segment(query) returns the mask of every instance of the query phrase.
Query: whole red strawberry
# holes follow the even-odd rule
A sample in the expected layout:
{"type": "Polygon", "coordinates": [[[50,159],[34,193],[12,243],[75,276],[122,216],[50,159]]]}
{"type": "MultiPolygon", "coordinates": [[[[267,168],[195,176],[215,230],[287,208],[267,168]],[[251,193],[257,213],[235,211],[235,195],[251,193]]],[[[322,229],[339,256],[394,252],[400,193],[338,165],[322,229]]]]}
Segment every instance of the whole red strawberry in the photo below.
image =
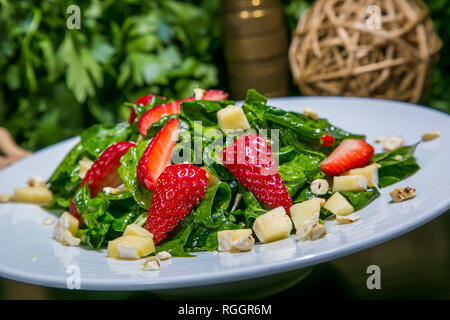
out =
{"type": "Polygon", "coordinates": [[[231,145],[222,150],[222,160],[225,167],[236,177],[238,181],[258,199],[271,208],[283,206],[288,214],[289,209],[292,204],[292,200],[287,190],[281,177],[278,173],[278,168],[276,164],[270,148],[264,138],[256,134],[249,134],[240,137],[231,145]]]}
{"type": "Polygon", "coordinates": [[[330,176],[338,175],[346,171],[351,169],[365,166],[370,160],[374,152],[374,148],[364,140],[358,139],[344,139],[333,151],[326,159],[321,162],[322,171],[326,174],[330,176]]]}
{"type": "Polygon", "coordinates": [[[193,209],[200,199],[204,198],[208,183],[208,179],[206,171],[198,167],[191,164],[177,164],[166,167],[157,180],[154,192],[152,198],[148,216],[145,227],[148,230],[153,234],[153,240],[156,245],[166,238],[167,234],[174,229],[177,224],[193,209]]]}
{"type": "MultiPolygon", "coordinates": [[[[79,187],[80,189],[85,183],[92,182],[89,186],[91,197],[96,197],[99,192],[103,191],[104,187],[117,187],[121,182],[118,172],[118,168],[120,167],[120,158],[132,147],[137,146],[133,143],[124,141],[115,143],[106,149],[103,152],[87,172],[79,187]]],[[[82,224],[82,220],[76,208],[74,201],[73,200],[70,209],[70,213],[79,220],[80,224],[82,224]]]]}

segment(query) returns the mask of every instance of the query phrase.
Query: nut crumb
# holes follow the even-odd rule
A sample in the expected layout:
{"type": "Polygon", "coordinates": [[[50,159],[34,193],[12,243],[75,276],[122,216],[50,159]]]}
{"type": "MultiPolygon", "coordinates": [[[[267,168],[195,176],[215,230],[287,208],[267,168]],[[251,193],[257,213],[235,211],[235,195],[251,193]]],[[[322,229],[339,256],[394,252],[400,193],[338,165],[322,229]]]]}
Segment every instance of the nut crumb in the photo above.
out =
{"type": "Polygon", "coordinates": [[[396,155],[394,158],[394,160],[399,161],[403,159],[404,158],[400,155],[396,155]]]}
{"type": "Polygon", "coordinates": [[[142,269],[146,271],[152,271],[159,270],[160,268],[160,264],[156,257],[151,257],[146,260],[145,260],[143,264],[143,268],[142,269]]]}
{"type": "Polygon", "coordinates": [[[433,131],[435,132],[426,132],[422,134],[422,141],[429,141],[440,137],[441,135],[442,137],[442,133],[437,131],[433,131]]]}
{"type": "Polygon", "coordinates": [[[44,180],[41,176],[38,175],[34,175],[28,179],[27,183],[29,187],[46,187],[46,184],[44,180]]]}
{"type": "Polygon", "coordinates": [[[311,183],[310,188],[311,192],[316,195],[323,195],[327,193],[329,188],[329,183],[324,179],[316,179],[311,183]]]}
{"type": "Polygon", "coordinates": [[[162,261],[170,259],[172,257],[170,253],[166,251],[161,251],[163,252],[159,252],[156,256],[156,259],[162,261]]]}
{"type": "Polygon", "coordinates": [[[63,235],[63,239],[62,243],[71,246],[79,246],[79,245],[81,241],[79,238],[74,237],[70,231],[66,230],[63,235]]]}
{"type": "Polygon", "coordinates": [[[390,192],[390,196],[391,196],[393,202],[398,202],[411,198],[415,196],[416,189],[412,188],[408,186],[409,187],[403,187],[397,188],[390,192]]]}
{"type": "Polygon", "coordinates": [[[347,224],[352,223],[360,219],[360,216],[355,214],[351,214],[344,216],[336,215],[336,222],[339,224],[347,224]]]}
{"type": "Polygon", "coordinates": [[[375,142],[380,143],[382,143],[388,138],[384,137],[378,136],[380,137],[376,137],[375,140],[375,142]]]}
{"type": "Polygon", "coordinates": [[[303,114],[307,115],[308,116],[312,119],[314,120],[318,120],[318,118],[319,118],[317,113],[312,109],[308,107],[305,107],[303,110],[303,114]]]}
{"type": "Polygon", "coordinates": [[[6,203],[11,201],[12,197],[12,195],[6,194],[4,194],[0,193],[0,203],[6,203]]]}
{"type": "Polygon", "coordinates": [[[45,225],[49,225],[53,224],[53,223],[55,220],[55,218],[50,216],[51,217],[47,217],[43,219],[42,223],[45,225]]]}
{"type": "Polygon", "coordinates": [[[383,142],[383,144],[384,150],[390,152],[388,151],[392,151],[404,145],[404,141],[403,137],[399,136],[393,136],[388,138],[383,142]]]}
{"type": "Polygon", "coordinates": [[[37,260],[37,255],[36,254],[32,254],[31,260],[33,261],[37,260]]]}
{"type": "Polygon", "coordinates": [[[230,251],[233,252],[240,252],[251,251],[253,248],[255,241],[255,239],[250,235],[248,236],[244,236],[232,242],[232,247],[230,251]]]}
{"type": "Polygon", "coordinates": [[[327,229],[325,225],[319,223],[319,213],[317,213],[303,223],[297,231],[296,233],[298,241],[315,240],[317,240],[323,237],[327,234],[327,229]]]}

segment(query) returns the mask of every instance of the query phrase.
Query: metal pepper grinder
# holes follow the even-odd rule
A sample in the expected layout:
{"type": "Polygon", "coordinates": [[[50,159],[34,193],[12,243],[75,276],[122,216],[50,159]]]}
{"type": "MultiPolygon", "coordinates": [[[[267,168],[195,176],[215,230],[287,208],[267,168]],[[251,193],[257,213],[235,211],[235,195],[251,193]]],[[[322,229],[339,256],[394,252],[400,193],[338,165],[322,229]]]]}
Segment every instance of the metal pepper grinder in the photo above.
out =
{"type": "Polygon", "coordinates": [[[288,43],[283,11],[279,0],[222,0],[222,26],[224,41],[224,47],[232,99],[244,99],[248,89],[253,88],[269,97],[283,96],[287,95],[289,74],[287,57],[288,43]]]}

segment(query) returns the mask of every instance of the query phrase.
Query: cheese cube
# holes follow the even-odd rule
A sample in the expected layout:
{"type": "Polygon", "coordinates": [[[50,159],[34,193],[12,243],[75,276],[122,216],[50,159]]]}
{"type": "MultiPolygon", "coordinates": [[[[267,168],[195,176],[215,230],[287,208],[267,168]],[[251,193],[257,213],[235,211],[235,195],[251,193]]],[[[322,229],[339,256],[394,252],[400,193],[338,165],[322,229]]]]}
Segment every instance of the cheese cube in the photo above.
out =
{"type": "Polygon", "coordinates": [[[252,229],[237,229],[235,230],[225,230],[217,232],[218,240],[218,251],[227,251],[231,252],[240,251],[250,251],[254,243],[254,240],[252,236],[252,229]],[[243,242],[247,242],[249,246],[244,246],[249,250],[239,250],[244,247],[242,245],[243,242]]]}
{"type": "Polygon", "coordinates": [[[79,223],[77,219],[68,212],[64,212],[60,217],[57,222],[53,231],[53,235],[55,239],[59,241],[64,243],[65,241],[65,237],[64,235],[66,231],[68,231],[74,236],[76,236],[77,230],[78,232],[79,223]]]}
{"type": "Polygon", "coordinates": [[[368,183],[367,179],[364,176],[360,175],[352,175],[350,176],[335,176],[333,179],[333,192],[344,191],[363,191],[367,189],[368,183]]]}
{"type": "Polygon", "coordinates": [[[111,241],[109,241],[107,249],[107,257],[125,259],[138,259],[148,255],[155,251],[155,247],[152,238],[148,236],[141,236],[130,235],[126,236],[123,236],[111,241]]]}
{"type": "Polygon", "coordinates": [[[316,214],[320,212],[321,203],[320,199],[316,198],[312,198],[312,199],[295,204],[290,207],[290,211],[292,222],[293,220],[294,225],[297,230],[302,226],[304,222],[316,214]]]}
{"type": "Polygon", "coordinates": [[[153,239],[153,235],[152,233],[136,224],[131,224],[127,226],[124,232],[123,236],[136,236],[149,237],[153,239]]]}
{"type": "Polygon", "coordinates": [[[39,186],[37,187],[24,187],[15,189],[11,200],[17,202],[23,202],[30,203],[39,204],[43,205],[48,204],[52,201],[53,197],[53,193],[45,187],[39,186]]]}
{"type": "Polygon", "coordinates": [[[372,164],[362,168],[351,169],[344,174],[352,176],[356,175],[360,175],[364,176],[367,180],[367,186],[369,187],[373,187],[373,186],[377,187],[379,183],[379,179],[378,170],[379,165],[377,164],[372,164]]]}
{"type": "Polygon", "coordinates": [[[336,192],[328,199],[324,206],[324,208],[336,215],[347,215],[355,211],[353,207],[347,200],[347,199],[338,192],[336,192]]]}
{"type": "Polygon", "coordinates": [[[225,133],[230,132],[234,132],[240,130],[246,130],[250,128],[249,123],[241,107],[233,105],[230,105],[225,108],[217,112],[217,117],[219,126],[225,133]]]}
{"type": "Polygon", "coordinates": [[[256,219],[253,225],[253,229],[260,242],[265,243],[283,239],[288,237],[291,232],[292,228],[292,224],[291,220],[283,207],[278,207],[256,218],[256,219]]]}

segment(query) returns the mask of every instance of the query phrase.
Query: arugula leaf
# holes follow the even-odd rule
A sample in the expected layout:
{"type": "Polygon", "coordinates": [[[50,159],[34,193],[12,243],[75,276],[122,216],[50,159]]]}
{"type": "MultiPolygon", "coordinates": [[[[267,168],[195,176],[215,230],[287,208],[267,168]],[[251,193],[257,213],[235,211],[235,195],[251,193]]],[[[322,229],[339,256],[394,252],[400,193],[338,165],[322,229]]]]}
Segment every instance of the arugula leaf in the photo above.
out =
{"type": "Polygon", "coordinates": [[[150,206],[152,194],[148,189],[141,185],[138,179],[136,170],[138,163],[148,144],[151,140],[143,140],[135,147],[130,148],[124,156],[120,159],[121,165],[118,170],[120,178],[123,183],[128,191],[132,194],[134,199],[141,207],[148,210],[150,206]]]}
{"type": "Polygon", "coordinates": [[[410,176],[419,170],[420,168],[414,157],[414,153],[419,143],[408,146],[401,147],[389,152],[375,154],[370,161],[373,163],[377,163],[382,166],[378,169],[379,179],[379,187],[385,187],[394,184],[410,176]]]}

